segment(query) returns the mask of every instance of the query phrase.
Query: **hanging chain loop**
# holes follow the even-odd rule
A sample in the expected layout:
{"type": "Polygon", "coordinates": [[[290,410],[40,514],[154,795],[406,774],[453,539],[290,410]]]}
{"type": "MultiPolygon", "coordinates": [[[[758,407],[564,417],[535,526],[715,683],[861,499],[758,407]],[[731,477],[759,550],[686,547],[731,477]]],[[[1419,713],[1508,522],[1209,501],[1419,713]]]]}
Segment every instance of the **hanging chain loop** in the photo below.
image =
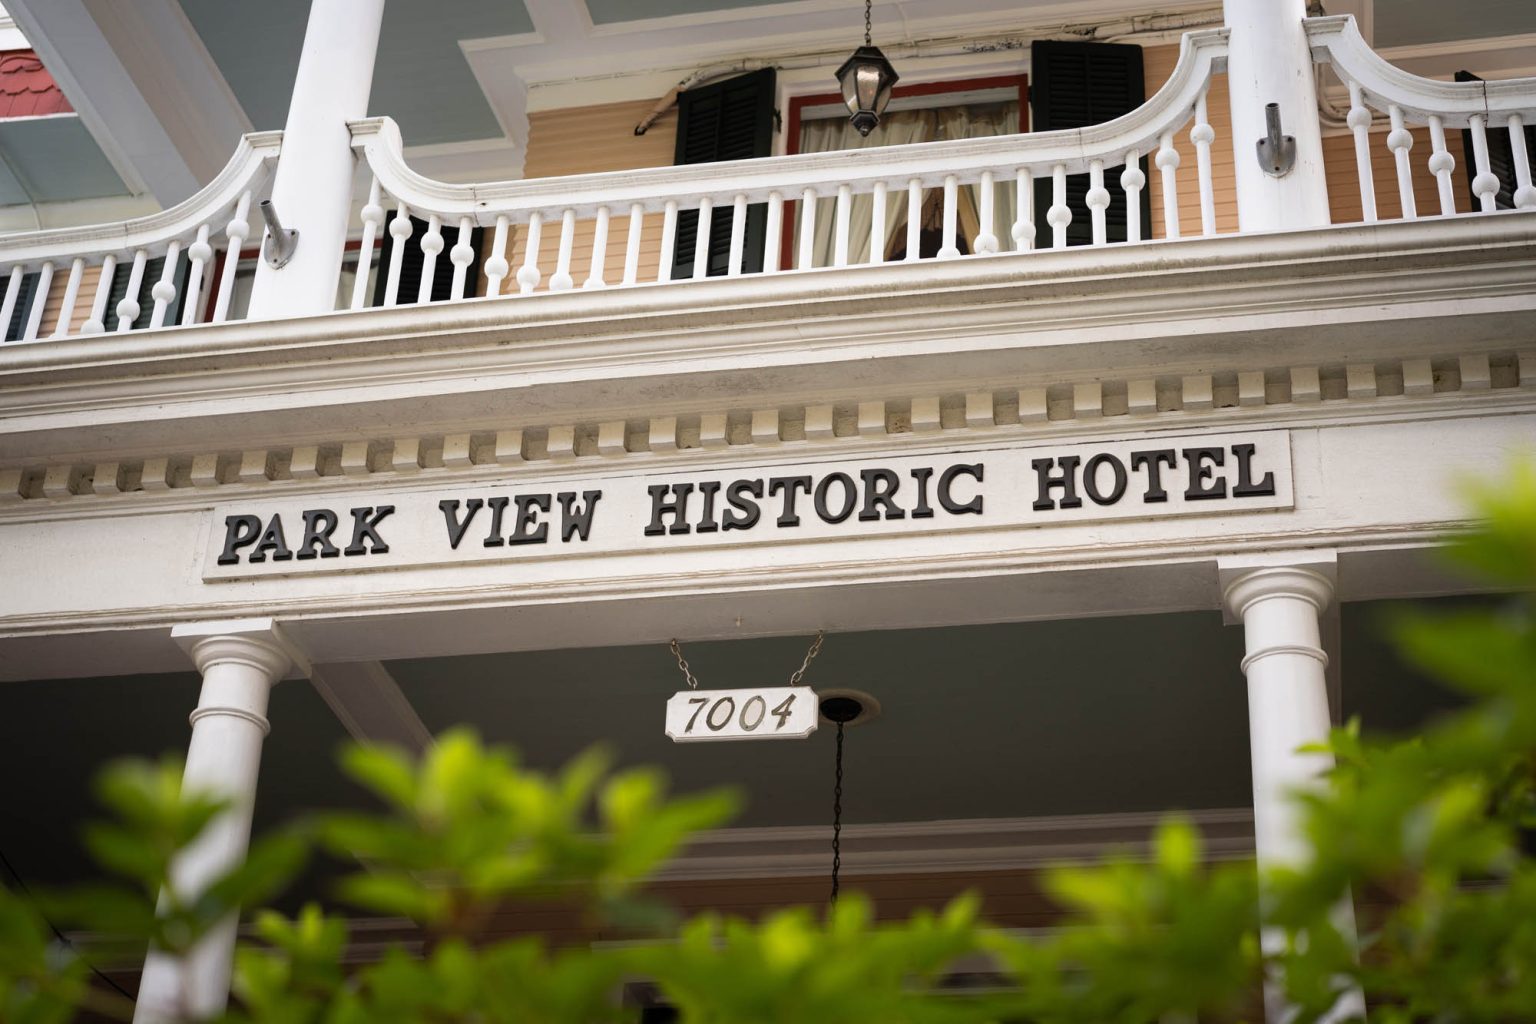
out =
{"type": "Polygon", "coordinates": [[[818,630],[804,658],[801,666],[790,675],[788,683],[791,687],[801,685],[804,676],[811,662],[819,653],[825,636],[824,631],[818,630]]]}
{"type": "Polygon", "coordinates": [[[866,0],[865,21],[865,46],[872,45],[872,29],[871,12],[872,0],[866,0]]]}
{"type": "Polygon", "coordinates": [[[678,666],[685,678],[690,689],[697,690],[699,681],[692,675],[688,662],[683,657],[678,640],[674,637],[670,643],[670,649],[677,661],[678,666]]]}
{"type": "MultiPolygon", "coordinates": [[[[800,686],[810,664],[818,654],[822,646],[825,635],[824,631],[818,630],[799,668],[789,676],[789,686],[800,686]]],[[[690,689],[698,690],[699,680],[692,674],[689,664],[684,657],[678,640],[674,637],[670,642],[670,650],[677,662],[678,667],[684,676],[690,689]]]]}

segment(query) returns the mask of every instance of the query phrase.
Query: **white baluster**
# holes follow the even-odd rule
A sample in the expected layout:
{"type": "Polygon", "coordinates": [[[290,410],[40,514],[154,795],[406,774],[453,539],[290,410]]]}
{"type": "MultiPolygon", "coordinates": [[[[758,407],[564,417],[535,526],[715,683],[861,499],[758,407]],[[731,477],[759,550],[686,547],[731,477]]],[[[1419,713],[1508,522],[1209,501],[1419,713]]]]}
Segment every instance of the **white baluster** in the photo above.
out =
{"type": "Polygon", "coordinates": [[[848,260],[851,205],[851,186],[847,184],[839,184],[835,210],[834,251],[833,265],[839,267],[847,266],[848,260]]]}
{"type": "Polygon", "coordinates": [[[248,216],[251,194],[248,190],[240,196],[230,221],[226,224],[225,233],[228,242],[212,319],[212,323],[221,323],[226,321],[232,299],[237,271],[242,255],[242,245],[250,230],[248,216]]]}
{"type": "Polygon", "coordinates": [[[1047,212],[1047,222],[1052,227],[1054,248],[1065,248],[1067,244],[1067,229],[1073,218],[1072,212],[1067,204],[1066,197],[1066,170],[1064,164],[1055,164],[1052,173],[1052,203],[1047,212]]]}
{"type": "Polygon", "coordinates": [[[640,250],[643,230],[643,207],[639,202],[631,204],[629,216],[628,233],[626,241],[626,249],[625,264],[622,281],[623,285],[632,285],[637,282],[640,250]]]}
{"type": "Polygon", "coordinates": [[[1196,122],[1190,131],[1190,138],[1196,148],[1202,228],[1202,234],[1208,236],[1215,234],[1216,224],[1210,148],[1214,135],[1214,130],[1208,121],[1206,92],[1202,90],[1196,105],[1196,122]]]}
{"type": "Polygon", "coordinates": [[[908,181],[907,198],[906,252],[903,261],[910,262],[917,261],[920,257],[922,202],[922,190],[919,179],[913,178],[908,181]]]}
{"type": "Polygon", "coordinates": [[[692,280],[699,280],[708,277],[709,250],[713,216],[713,200],[704,196],[699,201],[692,273],[692,280]]]}
{"type": "Polygon", "coordinates": [[[484,267],[487,278],[487,295],[498,296],[502,294],[502,286],[511,268],[506,254],[509,234],[510,220],[507,215],[497,215],[491,254],[484,267]]]}
{"type": "MultiPolygon", "coordinates": [[[[81,334],[95,334],[104,332],[104,320],[106,308],[117,263],[117,257],[113,254],[104,255],[93,300],[91,315],[82,326],[81,334]]],[[[9,314],[0,308],[0,313],[5,313],[4,317],[0,319],[0,323],[8,322],[9,314]]]]}
{"type": "Polygon", "coordinates": [[[727,272],[730,277],[738,276],[742,273],[743,255],[747,214],[747,202],[745,194],[738,194],[734,197],[731,224],[731,229],[727,272]]]}
{"type": "Polygon", "coordinates": [[[118,320],[115,330],[121,334],[130,331],[141,310],[138,295],[142,287],[144,270],[148,258],[146,250],[141,248],[135,251],[125,296],[117,303],[116,310],[118,320]]]}
{"type": "Polygon", "coordinates": [[[1358,182],[1364,223],[1374,223],[1378,217],[1370,149],[1369,131],[1372,121],[1371,111],[1364,105],[1362,89],[1358,83],[1350,81],[1348,85],[1351,104],[1345,121],[1353,132],[1358,182]]]}
{"type": "Polygon", "coordinates": [[[1452,183],[1452,173],[1456,165],[1455,157],[1448,151],[1442,118],[1438,115],[1429,115],[1428,120],[1432,146],[1432,153],[1427,165],[1436,178],[1442,216],[1453,216],[1455,212],[1455,195],[1452,183]]]}
{"type": "Polygon", "coordinates": [[[1085,196],[1085,203],[1090,211],[1092,245],[1106,245],[1107,239],[1106,211],[1111,197],[1104,184],[1103,160],[1092,160],[1090,164],[1090,186],[1085,196]]]}
{"type": "Polygon", "coordinates": [[[782,241],[784,198],[780,192],[774,191],[769,195],[764,244],[764,273],[774,273],[780,270],[782,241]]]}
{"type": "Polygon", "coordinates": [[[1522,117],[1518,113],[1509,115],[1507,125],[1510,136],[1512,155],[1516,177],[1516,187],[1513,193],[1513,200],[1517,209],[1536,209],[1536,187],[1533,187],[1528,151],[1522,117]]]}
{"type": "Polygon", "coordinates": [[[813,265],[815,228],[817,215],[817,195],[814,189],[807,188],[802,191],[800,204],[801,218],[797,269],[810,269],[813,265]]]}
{"type": "Polygon", "coordinates": [[[445,245],[441,230],[441,217],[434,213],[429,215],[428,226],[419,244],[423,257],[416,301],[419,305],[431,302],[438,257],[445,245]]]}
{"type": "Polygon", "coordinates": [[[938,254],[939,258],[954,258],[960,255],[957,243],[958,189],[958,178],[954,175],[947,175],[944,180],[943,205],[943,229],[942,244],[938,254]]]}
{"type": "Polygon", "coordinates": [[[180,254],[180,242],[172,239],[168,244],[160,278],[152,287],[151,292],[154,302],[149,328],[154,329],[162,327],[170,304],[177,294],[174,282],[180,254]]]}
{"type": "Polygon", "coordinates": [[[82,281],[85,262],[84,257],[76,257],[72,262],[71,269],[52,337],[61,338],[68,336],[82,281]]]}
{"type": "Polygon", "coordinates": [[[1417,215],[1409,152],[1413,143],[1412,135],[1406,127],[1401,109],[1395,104],[1390,104],[1388,110],[1391,128],[1386,140],[1387,146],[1394,154],[1402,217],[1409,220],[1417,219],[1417,215]]]}
{"type": "Polygon", "coordinates": [[[1033,173],[1026,168],[1019,168],[1016,172],[1015,194],[1016,210],[1016,218],[1011,230],[1015,250],[1022,252],[1033,249],[1036,233],[1034,216],[1033,173]]]}
{"type": "Polygon", "coordinates": [[[1160,144],[1155,160],[1159,172],[1164,216],[1164,238],[1175,239],[1180,238],[1179,208],[1176,175],[1182,158],[1173,144],[1172,131],[1167,131],[1161,137],[1160,144]]]}
{"type": "Polygon", "coordinates": [[[884,262],[888,183],[878,180],[873,186],[871,202],[872,208],[868,263],[879,264],[884,262]]]}
{"type": "Polygon", "coordinates": [[[409,217],[409,211],[404,201],[398,201],[395,213],[389,224],[389,232],[391,236],[390,263],[386,277],[386,285],[384,299],[384,307],[397,306],[401,272],[407,240],[414,230],[409,217]]]}
{"type": "Polygon", "coordinates": [[[449,298],[450,302],[464,297],[468,269],[475,260],[475,252],[471,242],[473,227],[473,218],[467,215],[460,218],[458,233],[455,244],[450,251],[450,261],[454,268],[449,298]]]}
{"type": "Polygon", "coordinates": [[[1479,200],[1481,212],[1494,212],[1496,208],[1496,196],[1500,187],[1500,181],[1490,168],[1486,134],[1486,117],[1481,114],[1474,114],[1469,119],[1473,142],[1475,175],[1472,184],[1472,190],[1479,200]]]}
{"type": "Polygon", "coordinates": [[[658,282],[669,282],[671,278],[675,256],[676,229],[678,206],[677,200],[668,199],[663,206],[663,215],[662,234],[657,277],[658,282]]]}
{"type": "Polygon", "coordinates": [[[573,253],[576,216],[574,208],[566,208],[562,214],[562,225],[558,251],[556,272],[550,277],[549,288],[553,291],[570,290],[574,285],[573,277],[570,271],[573,253]]]}
{"type": "MultiPolygon", "coordinates": [[[[43,311],[47,303],[48,295],[51,289],[54,266],[53,261],[44,261],[40,268],[38,281],[35,287],[27,321],[21,339],[29,341],[36,339],[40,330],[43,311]]],[[[9,317],[5,322],[9,324],[9,317]]]]}
{"type": "Polygon", "coordinates": [[[384,224],[385,212],[382,206],[382,193],[379,181],[375,176],[371,182],[368,200],[361,211],[362,231],[350,308],[354,310],[365,308],[368,304],[368,281],[372,267],[373,253],[380,229],[384,224]]]}
{"type": "Polygon", "coordinates": [[[0,342],[7,340],[10,322],[13,317],[24,275],[24,269],[21,264],[13,266],[9,276],[4,298],[0,305],[0,342]]]}
{"type": "Polygon", "coordinates": [[[583,284],[584,289],[603,288],[605,284],[606,258],[609,232],[610,208],[604,205],[597,208],[591,258],[589,264],[589,274],[583,284]]]}
{"type": "Polygon", "coordinates": [[[995,179],[994,174],[991,170],[982,172],[979,188],[979,231],[972,249],[974,253],[989,254],[996,253],[999,248],[998,238],[994,230],[995,210],[995,199],[994,195],[995,179]]]}
{"type": "Polygon", "coordinates": [[[1124,193],[1126,204],[1127,240],[1134,243],[1142,240],[1141,208],[1141,199],[1147,176],[1139,167],[1140,154],[1139,150],[1132,150],[1127,153],[1119,182],[1124,193]]]}
{"type": "Polygon", "coordinates": [[[203,283],[207,265],[212,258],[213,252],[208,240],[210,230],[206,223],[199,227],[194,243],[188,249],[190,265],[187,284],[187,290],[180,321],[183,326],[194,324],[198,321],[200,305],[203,297],[203,283]]]}
{"type": "Polygon", "coordinates": [[[540,281],[542,276],[538,267],[539,253],[541,242],[543,216],[540,211],[532,211],[529,216],[525,245],[525,254],[523,263],[517,272],[516,278],[518,282],[520,293],[525,294],[533,293],[540,281]]]}

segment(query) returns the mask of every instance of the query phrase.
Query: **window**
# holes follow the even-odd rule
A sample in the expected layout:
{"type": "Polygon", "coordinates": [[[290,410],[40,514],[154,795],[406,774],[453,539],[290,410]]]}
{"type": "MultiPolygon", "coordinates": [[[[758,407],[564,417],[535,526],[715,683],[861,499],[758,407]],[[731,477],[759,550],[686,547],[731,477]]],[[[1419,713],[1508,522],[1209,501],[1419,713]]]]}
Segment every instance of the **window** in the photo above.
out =
{"type": "MultiPolygon", "coordinates": [[[[674,164],[681,165],[771,156],[774,121],[775,72],[769,68],[684,92],[678,97],[679,110],[674,164]]],[[[711,212],[707,275],[723,276],[728,270],[733,207],[721,204],[711,212]]],[[[698,227],[698,210],[680,211],[676,230],[672,279],[692,278],[698,227]]],[[[749,208],[743,248],[743,272],[761,272],[767,207],[757,204],[749,208]]]]}
{"type": "MultiPolygon", "coordinates": [[[[1034,130],[1043,131],[1077,128],[1106,122],[1136,109],[1145,101],[1145,82],[1141,46],[1133,45],[1035,40],[1031,48],[1032,76],[1031,101],[1034,130]]],[[[1073,216],[1066,233],[1068,245],[1084,245],[1092,242],[1091,212],[1085,203],[1090,176],[1083,174],[1067,178],[1066,197],[1073,216]]],[[[1123,164],[1104,170],[1105,182],[1112,198],[1105,212],[1107,242],[1128,240],[1125,197],[1118,183],[1123,164]]],[[[1047,176],[1037,176],[1035,187],[1035,221],[1047,245],[1050,233],[1046,215],[1052,203],[1053,182],[1047,176]]],[[[1151,237],[1151,203],[1141,203],[1142,238],[1151,237]]],[[[1140,169],[1146,174],[1149,161],[1143,156],[1140,169]]]]}
{"type": "MultiPolygon", "coordinates": [[[[849,124],[847,108],[838,94],[798,97],[791,102],[788,147],[790,153],[813,153],[1014,134],[1025,129],[1020,120],[1028,85],[1023,75],[898,87],[878,127],[863,137],[849,124]]],[[[892,182],[887,200],[883,260],[892,261],[905,258],[908,204],[898,182],[892,182]]],[[[849,263],[868,263],[873,202],[869,194],[855,195],[849,210],[849,263]]],[[[942,189],[928,189],[921,202],[920,257],[935,257],[942,244],[942,189]]],[[[812,266],[833,264],[836,199],[824,197],[817,202],[812,266]]],[[[957,247],[965,254],[981,229],[976,186],[961,188],[957,213],[957,247]]],[[[1013,189],[999,186],[995,192],[994,224],[990,226],[1004,250],[1011,247],[1011,229],[1015,218],[1013,189]]],[[[801,212],[795,209],[794,229],[786,240],[782,265],[792,267],[800,236],[801,212]]]]}

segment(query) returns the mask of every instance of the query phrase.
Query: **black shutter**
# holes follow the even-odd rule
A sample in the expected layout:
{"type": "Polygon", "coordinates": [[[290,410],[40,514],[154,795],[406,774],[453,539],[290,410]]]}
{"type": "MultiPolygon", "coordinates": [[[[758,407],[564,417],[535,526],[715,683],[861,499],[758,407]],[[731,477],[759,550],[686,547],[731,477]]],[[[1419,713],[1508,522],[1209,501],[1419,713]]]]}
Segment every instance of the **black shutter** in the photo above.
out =
{"type": "MultiPolygon", "coordinates": [[[[1507,126],[1487,124],[1485,128],[1490,171],[1498,177],[1500,186],[1495,198],[1495,209],[1515,209],[1513,193],[1516,186],[1515,159],[1507,126]]],[[[1470,188],[1477,173],[1471,129],[1464,129],[1462,133],[1464,157],[1463,162],[1472,212],[1481,211],[1481,201],[1470,188]]],[[[1532,172],[1536,177],[1536,126],[1526,126],[1524,130],[1526,139],[1527,155],[1532,172]]],[[[1484,81],[1478,76],[1468,71],[1458,71],[1453,78],[1458,82],[1484,81]]]]}
{"type": "MultiPolygon", "coordinates": [[[[774,121],[775,71],[769,68],[681,93],[674,163],[681,165],[771,156],[774,121]]],[[[711,212],[708,275],[721,276],[728,271],[732,210],[731,205],[719,205],[711,212]]],[[[672,279],[692,278],[698,219],[697,209],[678,213],[672,279]]],[[[766,223],[766,206],[759,203],[748,208],[743,257],[743,272],[761,272],[766,223]]]]}
{"type": "MultiPolygon", "coordinates": [[[[1134,110],[1145,101],[1145,84],[1141,46],[1131,45],[1037,40],[1032,43],[1030,80],[1031,132],[1077,128],[1106,122],[1134,110]]],[[[1092,243],[1091,212],[1085,202],[1090,176],[1082,174],[1067,177],[1067,202],[1073,216],[1066,232],[1069,246],[1092,243]]],[[[1118,181],[1124,165],[1104,168],[1104,182],[1112,199],[1105,211],[1107,241],[1127,241],[1126,203],[1118,181]]],[[[1045,217],[1052,203],[1052,182],[1048,176],[1040,176],[1035,183],[1036,248],[1050,247],[1053,232],[1045,217]]],[[[1144,190],[1141,204],[1142,238],[1151,237],[1150,206],[1144,190]]],[[[1139,163],[1146,174],[1149,162],[1144,156],[1139,163]]]]}
{"type": "MultiPolygon", "coordinates": [[[[450,251],[457,242],[459,226],[443,224],[440,228],[444,243],[443,249],[437,253],[430,302],[473,296],[477,279],[484,232],[480,227],[472,228],[469,243],[476,256],[467,269],[462,294],[456,297],[451,294],[454,267],[450,258],[450,251]]],[[[429,221],[411,216],[412,234],[405,239],[396,305],[416,304],[426,257],[419,243],[429,228],[429,221]]],[[[377,263],[378,268],[371,306],[384,306],[390,265],[393,255],[394,239],[386,229],[377,263]]],[[[386,220],[386,226],[393,217],[392,213],[386,220]]]]}
{"type": "MultiPolygon", "coordinates": [[[[17,299],[4,335],[0,340],[8,341],[20,339],[24,331],[34,298],[40,275],[36,272],[23,274],[19,282],[17,299]]],[[[0,303],[4,297],[10,286],[10,276],[8,273],[0,282],[0,303]]],[[[42,296],[40,301],[46,301],[46,296],[42,296]]]]}
{"type": "MultiPolygon", "coordinates": [[[[146,260],[137,298],[139,311],[132,324],[132,329],[138,330],[149,327],[153,313],[154,299],[151,292],[163,273],[165,257],[157,257],[146,260]]],[[[115,269],[104,315],[104,332],[111,333],[117,330],[119,320],[116,309],[118,303],[126,296],[132,272],[132,259],[119,261],[115,269]]],[[[161,326],[171,326],[179,324],[191,265],[178,256],[178,267],[172,279],[177,293],[168,306],[161,326]]]]}

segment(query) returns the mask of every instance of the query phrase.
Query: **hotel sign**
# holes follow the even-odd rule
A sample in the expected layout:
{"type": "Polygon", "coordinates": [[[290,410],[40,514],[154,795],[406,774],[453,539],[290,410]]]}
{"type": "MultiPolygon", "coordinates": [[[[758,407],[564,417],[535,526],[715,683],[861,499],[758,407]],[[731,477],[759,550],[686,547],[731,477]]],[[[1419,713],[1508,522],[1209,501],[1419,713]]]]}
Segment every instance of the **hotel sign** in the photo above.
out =
{"type": "Polygon", "coordinates": [[[979,448],[924,455],[777,464],[760,468],[622,475],[594,473],[537,483],[424,486],[397,493],[255,501],[214,509],[203,568],[204,581],[525,560],[570,555],[600,555],[994,529],[1073,525],[1087,522],[1271,511],[1293,507],[1289,434],[1281,430],[1069,444],[979,448]]]}

